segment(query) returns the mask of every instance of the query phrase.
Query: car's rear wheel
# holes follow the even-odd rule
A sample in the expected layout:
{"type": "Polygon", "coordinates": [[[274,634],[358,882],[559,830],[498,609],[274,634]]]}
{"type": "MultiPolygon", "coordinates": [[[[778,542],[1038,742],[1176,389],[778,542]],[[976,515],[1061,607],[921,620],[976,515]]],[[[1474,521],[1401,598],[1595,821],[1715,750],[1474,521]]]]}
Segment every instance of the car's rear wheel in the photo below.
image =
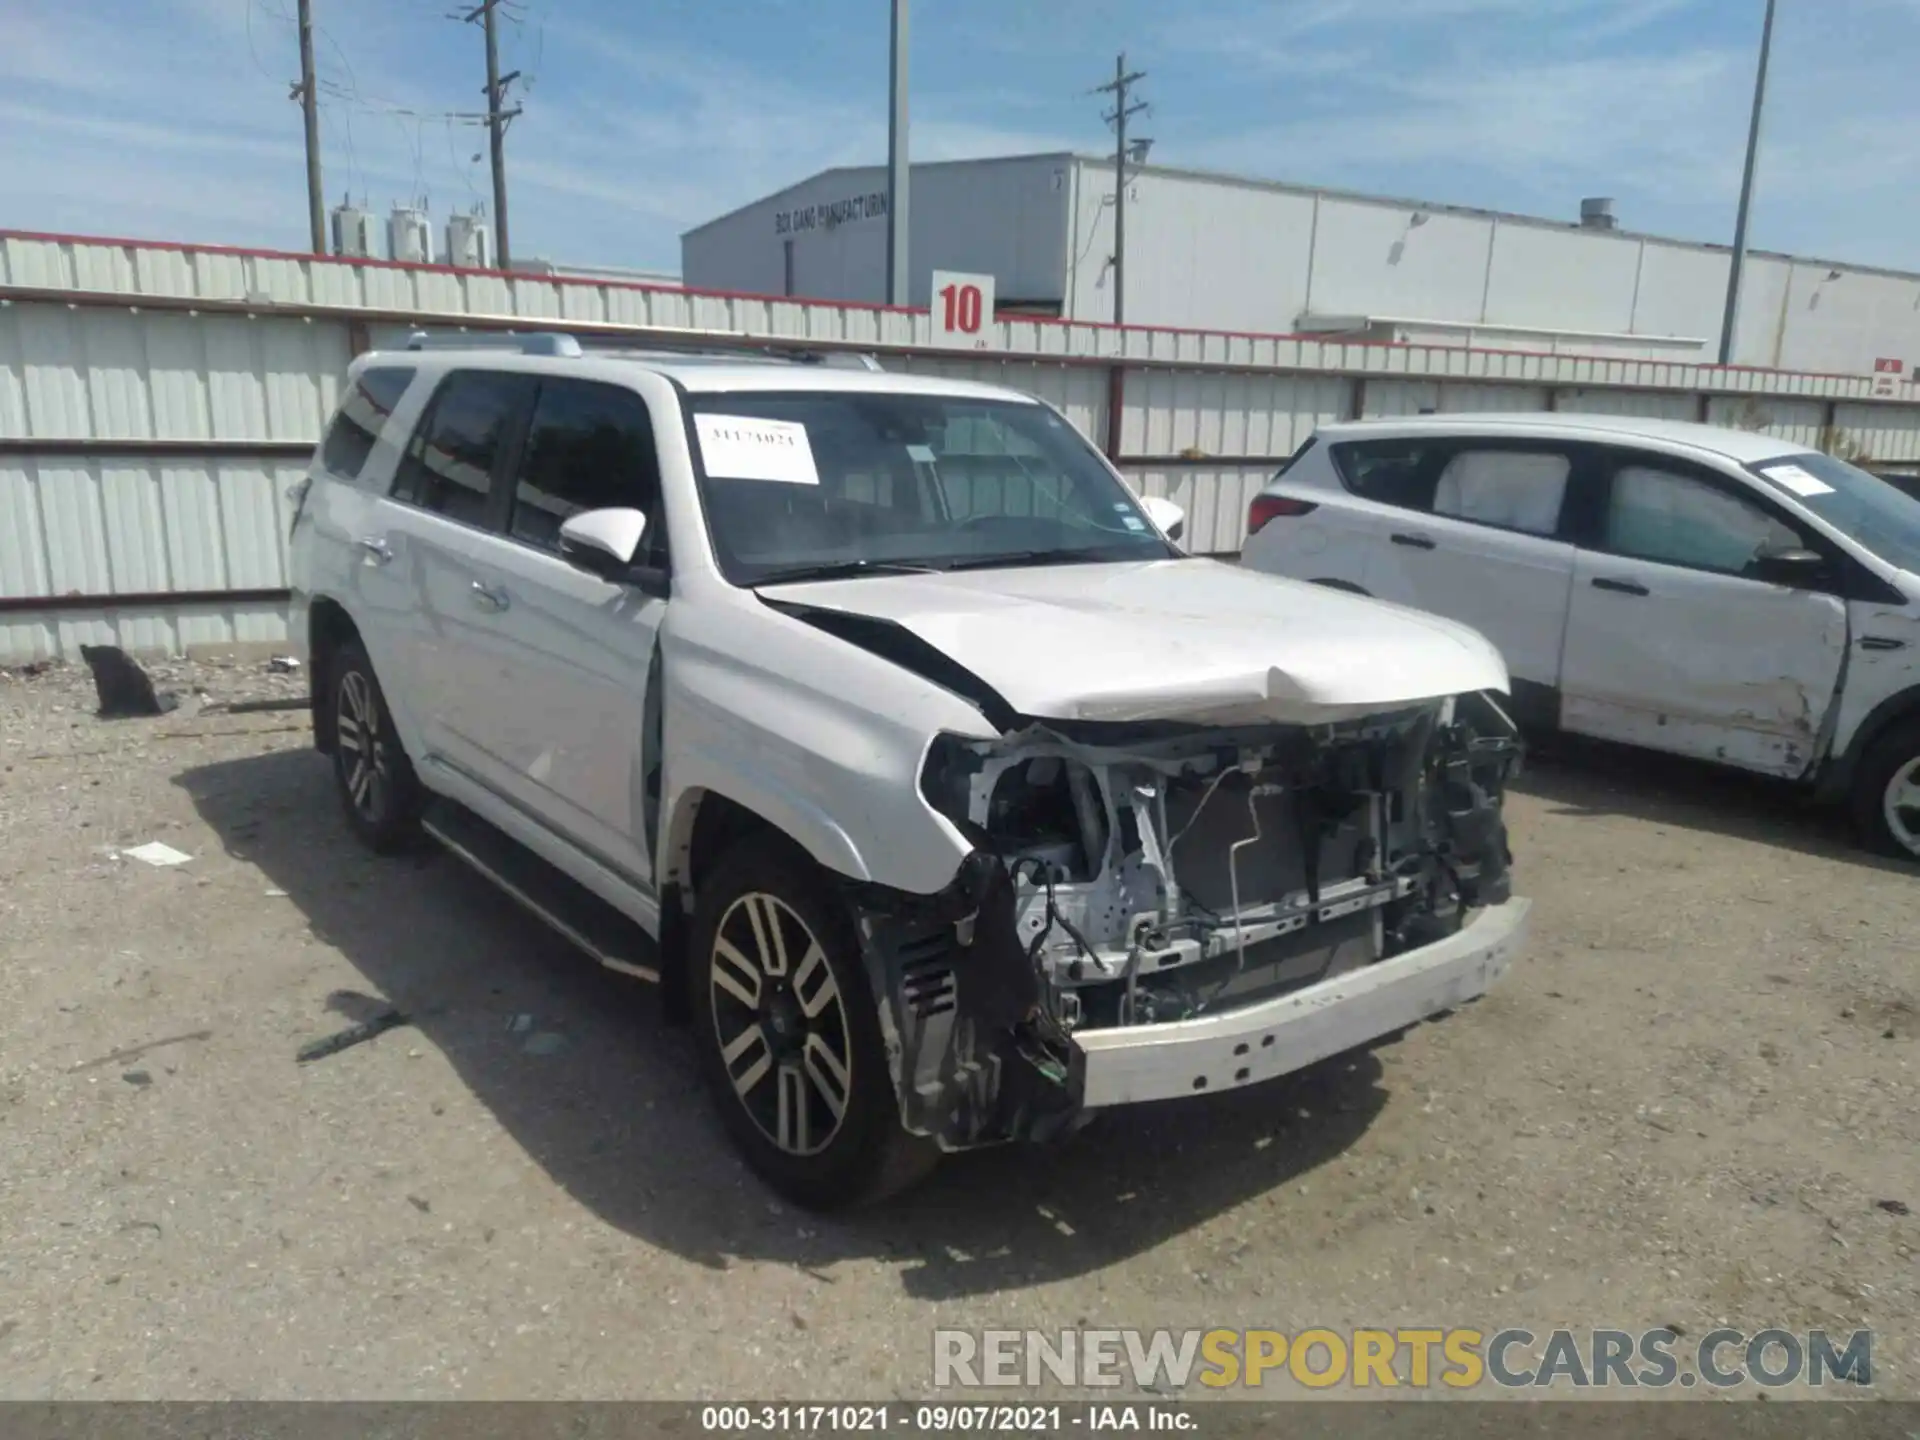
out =
{"type": "Polygon", "coordinates": [[[1856,821],[1867,843],[1880,853],[1911,861],[1920,861],[1920,723],[1902,726],[1873,744],[1863,757],[1856,776],[1853,807],[1856,821]]]}
{"type": "Polygon", "coordinates": [[[704,1071],[726,1126],[752,1169],[782,1195],[809,1209],[834,1209],[884,1198],[921,1178],[938,1158],[937,1146],[902,1129],[875,1006],[850,917],[813,864],[775,839],[747,839],[721,859],[710,878],[701,882],[689,958],[694,1025],[704,1071]]]}
{"type": "Polygon", "coordinates": [[[325,669],[331,692],[334,733],[334,768],[336,787],[349,822],[356,835],[375,852],[386,854],[404,849],[417,838],[422,792],[394,727],[385,698],[367,654],[357,639],[342,645],[325,669]]]}

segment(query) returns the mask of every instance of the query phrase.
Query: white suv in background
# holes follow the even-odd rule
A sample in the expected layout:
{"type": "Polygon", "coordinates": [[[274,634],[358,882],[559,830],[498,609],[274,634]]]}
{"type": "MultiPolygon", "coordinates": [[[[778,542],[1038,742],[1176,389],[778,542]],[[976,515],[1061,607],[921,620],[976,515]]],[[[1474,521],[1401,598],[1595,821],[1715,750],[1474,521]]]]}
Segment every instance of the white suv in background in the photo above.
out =
{"type": "Polygon", "coordinates": [[[376,850],[403,846],[422,828],[606,965],[662,981],[696,1038],[721,1114],[754,1169],[802,1204],[833,1205],[896,1189],[941,1150],[1060,1134],[1103,1108],[1245,1086],[1372,1041],[1481,995],[1521,943],[1527,902],[1512,898],[1501,803],[1515,736],[1497,699],[1508,679],[1493,647],[1464,626],[1181,554],[1177,508],[1139,500],[1067,420],[1032,397],[981,385],[820,364],[583,351],[563,336],[422,348],[360,357],[300,499],[291,547],[310,665],[316,746],[331,756],[348,823],[376,850]]]}
{"type": "Polygon", "coordinates": [[[1863,835],[1885,853],[1920,860],[1920,502],[1844,460],[1761,434],[1674,422],[1565,414],[1510,414],[1325,425],[1251,504],[1245,566],[1391,600],[1470,624],[1496,643],[1511,670],[1518,719],[1805,781],[1832,799],[1849,798],[1863,835]]]}

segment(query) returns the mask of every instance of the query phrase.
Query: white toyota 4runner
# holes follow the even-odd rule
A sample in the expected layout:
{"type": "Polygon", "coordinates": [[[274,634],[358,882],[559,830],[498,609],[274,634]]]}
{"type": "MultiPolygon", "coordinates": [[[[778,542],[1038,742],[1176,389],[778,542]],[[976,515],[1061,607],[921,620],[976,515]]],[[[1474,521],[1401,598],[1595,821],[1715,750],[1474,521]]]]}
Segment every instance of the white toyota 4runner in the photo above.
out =
{"type": "Polygon", "coordinates": [[[1181,553],[1177,506],[1136,498],[1105,459],[1050,406],[1006,389],[827,363],[589,351],[560,335],[363,355],[300,492],[291,544],[318,749],[331,756],[349,824],[382,852],[427,832],[606,965],[664,982],[672,1011],[691,1023],[723,1117],[754,1170],[803,1205],[834,1206],[897,1190],[944,1150],[1060,1135],[1101,1109],[1255,1084],[1382,1038],[1482,995],[1522,943],[1527,901],[1511,898],[1502,795],[1517,754],[1502,660],[1476,631],[1430,615],[1181,553]]]}

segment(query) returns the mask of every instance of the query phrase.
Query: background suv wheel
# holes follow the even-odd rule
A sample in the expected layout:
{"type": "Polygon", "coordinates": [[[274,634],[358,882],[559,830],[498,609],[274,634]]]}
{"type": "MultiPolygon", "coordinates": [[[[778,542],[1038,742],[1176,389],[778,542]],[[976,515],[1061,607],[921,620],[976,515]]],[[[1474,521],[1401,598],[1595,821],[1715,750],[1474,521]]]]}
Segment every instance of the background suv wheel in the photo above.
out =
{"type": "Polygon", "coordinates": [[[1866,841],[1878,852],[1911,861],[1920,861],[1920,724],[1904,724],[1874,743],[1862,759],[1855,780],[1853,808],[1856,821],[1866,841]]]}
{"type": "Polygon", "coordinates": [[[333,759],[336,784],[349,823],[361,840],[378,853],[391,853],[409,846],[417,837],[422,791],[394,728],[385,698],[363,646],[357,639],[344,642],[325,670],[335,731],[333,759]]]}
{"type": "Polygon", "coordinates": [[[700,882],[689,959],[695,1037],[707,1079],[727,1128],[752,1168],[783,1195],[808,1208],[828,1209],[878,1200],[919,1180],[938,1159],[937,1146],[902,1129],[873,996],[850,918],[812,862],[775,840],[756,838],[742,842],[721,859],[710,878],[700,882]]]}

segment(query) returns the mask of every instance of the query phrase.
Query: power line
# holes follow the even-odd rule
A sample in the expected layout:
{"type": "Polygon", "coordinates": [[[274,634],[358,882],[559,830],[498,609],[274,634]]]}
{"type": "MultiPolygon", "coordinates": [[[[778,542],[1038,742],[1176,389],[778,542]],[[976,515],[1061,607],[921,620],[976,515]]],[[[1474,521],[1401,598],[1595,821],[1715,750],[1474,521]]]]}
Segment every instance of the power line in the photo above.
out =
{"type": "Polygon", "coordinates": [[[1129,148],[1127,137],[1128,120],[1134,115],[1148,112],[1151,107],[1146,101],[1129,101],[1132,88],[1148,76],[1144,71],[1128,72],[1124,51],[1116,59],[1115,80],[1094,88],[1093,94],[1113,94],[1114,108],[1103,117],[1115,129],[1115,238],[1113,262],[1114,286],[1113,324],[1124,325],[1125,214],[1127,178],[1126,169],[1131,149],[1137,151],[1136,162],[1143,159],[1152,141],[1142,138],[1129,148]]]}

